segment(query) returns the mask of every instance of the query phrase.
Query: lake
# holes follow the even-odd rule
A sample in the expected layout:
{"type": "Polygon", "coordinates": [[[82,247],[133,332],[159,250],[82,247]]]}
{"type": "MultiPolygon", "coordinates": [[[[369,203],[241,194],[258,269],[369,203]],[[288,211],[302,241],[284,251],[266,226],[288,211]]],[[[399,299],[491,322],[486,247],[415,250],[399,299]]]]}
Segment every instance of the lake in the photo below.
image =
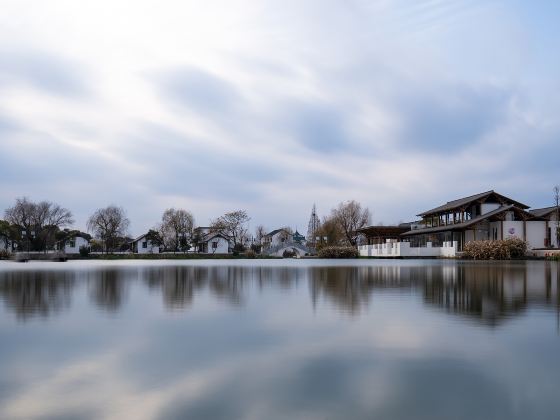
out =
{"type": "Polygon", "coordinates": [[[0,262],[0,419],[397,419],[558,419],[560,414],[560,274],[558,262],[470,262],[435,260],[227,260],[219,261],[143,261],[40,263],[0,262]]]}

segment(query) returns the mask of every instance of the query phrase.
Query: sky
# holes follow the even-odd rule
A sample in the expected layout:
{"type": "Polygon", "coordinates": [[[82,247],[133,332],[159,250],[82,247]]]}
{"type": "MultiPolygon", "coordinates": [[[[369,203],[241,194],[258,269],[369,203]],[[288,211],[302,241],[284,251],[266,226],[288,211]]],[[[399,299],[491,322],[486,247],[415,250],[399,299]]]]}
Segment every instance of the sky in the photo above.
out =
{"type": "Polygon", "coordinates": [[[246,208],[253,228],[262,223],[270,230],[287,225],[305,232],[313,203],[322,217],[340,202],[354,199],[370,209],[373,223],[391,224],[415,219],[416,214],[453,199],[492,189],[536,208],[553,205],[552,187],[560,182],[560,120],[560,25],[560,2],[509,0],[347,0],[208,0],[202,1],[102,0],[0,0],[0,211],[12,205],[17,197],[53,201],[73,211],[78,229],[85,229],[86,220],[95,209],[112,204],[124,207],[131,222],[131,234],[137,235],[158,224],[166,207],[185,208],[194,214],[197,225],[205,225],[226,212],[246,208]]]}

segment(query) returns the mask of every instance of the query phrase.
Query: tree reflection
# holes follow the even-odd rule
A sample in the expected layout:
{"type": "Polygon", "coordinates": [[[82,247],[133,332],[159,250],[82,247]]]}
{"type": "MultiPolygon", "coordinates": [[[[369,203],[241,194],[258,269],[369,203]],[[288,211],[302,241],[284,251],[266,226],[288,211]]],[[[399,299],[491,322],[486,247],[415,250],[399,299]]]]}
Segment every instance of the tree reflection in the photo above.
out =
{"type": "Polygon", "coordinates": [[[119,270],[115,268],[109,268],[101,270],[88,272],[87,277],[88,288],[91,299],[97,306],[105,310],[115,312],[120,309],[125,299],[126,291],[126,280],[128,272],[124,270],[119,270]]]}
{"type": "Polygon", "coordinates": [[[407,293],[420,296],[426,305],[440,309],[450,314],[465,316],[489,326],[494,326],[532,306],[555,308],[558,313],[560,327],[560,275],[559,264],[554,262],[484,263],[457,262],[443,263],[427,263],[419,265],[393,264],[342,267],[300,266],[292,267],[208,265],[200,266],[108,267],[93,270],[75,271],[41,270],[37,271],[21,270],[0,272],[0,296],[8,309],[24,320],[36,315],[46,317],[69,306],[78,276],[85,279],[89,297],[94,304],[106,311],[115,312],[120,310],[127,298],[129,285],[139,281],[153,291],[162,295],[164,305],[170,310],[184,310],[194,303],[197,295],[205,293],[236,307],[243,307],[249,299],[251,290],[262,291],[266,289],[293,290],[302,282],[307,282],[313,307],[326,302],[355,317],[367,309],[374,296],[386,290],[396,293],[407,293]]]}
{"type": "Polygon", "coordinates": [[[26,320],[35,316],[46,317],[63,309],[70,305],[72,291],[75,281],[75,276],[74,272],[46,271],[17,271],[13,272],[0,272],[0,295],[4,301],[7,308],[13,311],[18,319],[22,320],[26,320]]]}

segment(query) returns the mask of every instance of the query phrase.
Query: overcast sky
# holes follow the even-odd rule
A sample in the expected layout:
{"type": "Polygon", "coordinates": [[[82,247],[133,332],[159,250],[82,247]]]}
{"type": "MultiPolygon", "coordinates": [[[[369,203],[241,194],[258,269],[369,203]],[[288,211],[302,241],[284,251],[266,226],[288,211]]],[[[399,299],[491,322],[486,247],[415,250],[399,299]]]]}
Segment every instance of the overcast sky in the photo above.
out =
{"type": "Polygon", "coordinates": [[[340,201],[354,199],[371,208],[372,222],[395,223],[414,219],[415,214],[455,198],[492,189],[535,207],[552,206],[552,187],[560,182],[560,1],[495,0],[389,0],[347,1],[315,0],[94,1],[0,0],[0,210],[10,206],[18,196],[55,201],[74,212],[77,227],[84,230],[86,218],[97,208],[113,203],[126,208],[134,235],[155,225],[166,207],[181,207],[191,210],[200,226],[229,210],[248,209],[253,227],[260,223],[271,229],[288,224],[304,233],[314,201],[321,217],[340,201]]]}

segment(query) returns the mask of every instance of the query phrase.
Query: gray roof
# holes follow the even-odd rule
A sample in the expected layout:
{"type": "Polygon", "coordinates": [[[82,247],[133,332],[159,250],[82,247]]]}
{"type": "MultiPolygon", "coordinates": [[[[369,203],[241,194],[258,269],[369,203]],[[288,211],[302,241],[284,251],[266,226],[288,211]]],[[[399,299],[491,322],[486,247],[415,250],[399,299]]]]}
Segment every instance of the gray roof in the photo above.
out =
{"type": "Polygon", "coordinates": [[[227,241],[229,242],[230,240],[230,238],[226,235],[219,232],[210,232],[206,234],[201,238],[200,239],[198,243],[204,243],[209,241],[217,237],[221,237],[227,241]]]}
{"type": "Polygon", "coordinates": [[[279,228],[281,229],[277,229],[272,231],[265,235],[263,236],[267,237],[269,236],[271,237],[278,233],[282,231],[286,231],[287,232],[284,228],[279,228]]]}
{"type": "Polygon", "coordinates": [[[512,204],[509,205],[503,206],[467,221],[461,223],[457,223],[449,225],[440,226],[428,228],[422,228],[406,232],[400,235],[403,236],[409,236],[446,231],[463,230],[474,224],[509,210],[514,210],[525,213],[528,216],[533,219],[538,218],[542,218],[530,213],[512,204]]]}
{"type": "Polygon", "coordinates": [[[490,195],[494,195],[503,201],[510,204],[514,204],[518,207],[523,209],[527,209],[530,207],[514,200],[495,192],[494,190],[490,190],[485,192],[462,198],[450,201],[445,204],[422,213],[418,214],[418,216],[422,216],[439,213],[450,211],[459,208],[464,207],[478,200],[489,197],[490,195]]]}
{"type": "Polygon", "coordinates": [[[556,206],[552,206],[550,207],[535,209],[533,209],[529,210],[529,212],[536,216],[540,217],[544,217],[557,210],[557,208],[556,206]]]}

